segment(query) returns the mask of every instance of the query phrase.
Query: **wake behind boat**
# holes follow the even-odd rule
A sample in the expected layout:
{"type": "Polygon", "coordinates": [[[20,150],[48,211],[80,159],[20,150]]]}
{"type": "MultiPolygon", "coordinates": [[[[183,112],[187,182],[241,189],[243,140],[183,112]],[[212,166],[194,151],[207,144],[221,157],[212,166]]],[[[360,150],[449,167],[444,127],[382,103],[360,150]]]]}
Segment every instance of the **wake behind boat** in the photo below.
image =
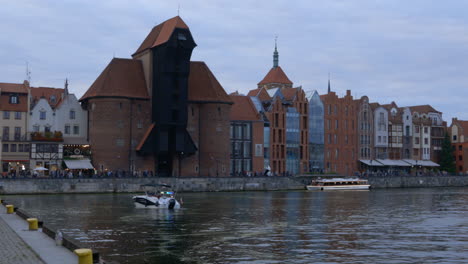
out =
{"type": "Polygon", "coordinates": [[[314,180],[311,184],[306,186],[307,190],[369,190],[370,186],[367,180],[362,179],[348,178],[334,178],[332,179],[328,179],[314,180]]]}
{"type": "Polygon", "coordinates": [[[134,196],[132,198],[137,208],[151,208],[174,209],[178,209],[181,207],[179,202],[175,199],[175,193],[171,190],[168,189],[172,187],[170,185],[160,184],[147,184],[141,186],[146,187],[150,187],[157,190],[153,191],[146,191],[144,195],[140,195],[134,196]]]}

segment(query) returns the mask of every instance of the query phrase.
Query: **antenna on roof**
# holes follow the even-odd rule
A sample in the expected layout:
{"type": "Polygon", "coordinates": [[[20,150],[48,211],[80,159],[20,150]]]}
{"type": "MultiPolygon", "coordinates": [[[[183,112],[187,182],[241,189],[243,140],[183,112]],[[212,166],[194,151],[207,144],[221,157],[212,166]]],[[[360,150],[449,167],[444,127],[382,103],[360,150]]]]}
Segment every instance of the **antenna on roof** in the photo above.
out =
{"type": "Polygon", "coordinates": [[[26,62],[26,78],[29,83],[31,82],[31,71],[29,69],[29,64],[27,60],[26,62]]]}

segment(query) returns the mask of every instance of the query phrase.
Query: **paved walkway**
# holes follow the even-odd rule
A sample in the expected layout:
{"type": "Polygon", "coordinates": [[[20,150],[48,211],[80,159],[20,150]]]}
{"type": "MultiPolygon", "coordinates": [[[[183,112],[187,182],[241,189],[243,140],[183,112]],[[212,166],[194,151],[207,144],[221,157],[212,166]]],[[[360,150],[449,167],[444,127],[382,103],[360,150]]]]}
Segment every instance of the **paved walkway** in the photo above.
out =
{"type": "MultiPolygon", "coordinates": [[[[44,262],[9,226],[1,217],[0,219],[0,263],[31,264],[40,264],[44,263],[44,262]]],[[[0,206],[0,210],[5,210],[4,206],[0,206]]]]}
{"type": "Polygon", "coordinates": [[[69,264],[78,263],[78,257],[73,253],[64,247],[55,245],[55,241],[42,232],[42,228],[37,231],[29,231],[27,222],[15,214],[7,214],[5,206],[0,206],[0,264],[30,264],[28,263],[35,264],[69,264]]]}

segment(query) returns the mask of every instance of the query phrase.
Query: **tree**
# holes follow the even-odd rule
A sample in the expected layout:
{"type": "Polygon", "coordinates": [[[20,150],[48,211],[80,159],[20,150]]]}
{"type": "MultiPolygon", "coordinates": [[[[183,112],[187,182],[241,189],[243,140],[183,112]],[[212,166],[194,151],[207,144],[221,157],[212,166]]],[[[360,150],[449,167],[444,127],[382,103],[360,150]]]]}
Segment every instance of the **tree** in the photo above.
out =
{"type": "Polygon", "coordinates": [[[440,160],[440,169],[451,173],[455,173],[455,160],[453,154],[453,150],[448,133],[446,133],[443,141],[442,146],[440,160]]]}

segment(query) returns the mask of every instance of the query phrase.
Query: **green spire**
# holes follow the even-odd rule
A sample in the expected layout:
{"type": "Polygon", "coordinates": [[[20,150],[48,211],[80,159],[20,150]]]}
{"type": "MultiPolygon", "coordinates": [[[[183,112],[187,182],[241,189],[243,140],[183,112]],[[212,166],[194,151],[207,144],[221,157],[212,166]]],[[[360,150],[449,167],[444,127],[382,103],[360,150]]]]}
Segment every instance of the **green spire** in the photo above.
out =
{"type": "Polygon", "coordinates": [[[275,38],[275,48],[273,56],[273,66],[274,68],[278,67],[279,61],[279,55],[277,49],[277,35],[275,38]]]}

